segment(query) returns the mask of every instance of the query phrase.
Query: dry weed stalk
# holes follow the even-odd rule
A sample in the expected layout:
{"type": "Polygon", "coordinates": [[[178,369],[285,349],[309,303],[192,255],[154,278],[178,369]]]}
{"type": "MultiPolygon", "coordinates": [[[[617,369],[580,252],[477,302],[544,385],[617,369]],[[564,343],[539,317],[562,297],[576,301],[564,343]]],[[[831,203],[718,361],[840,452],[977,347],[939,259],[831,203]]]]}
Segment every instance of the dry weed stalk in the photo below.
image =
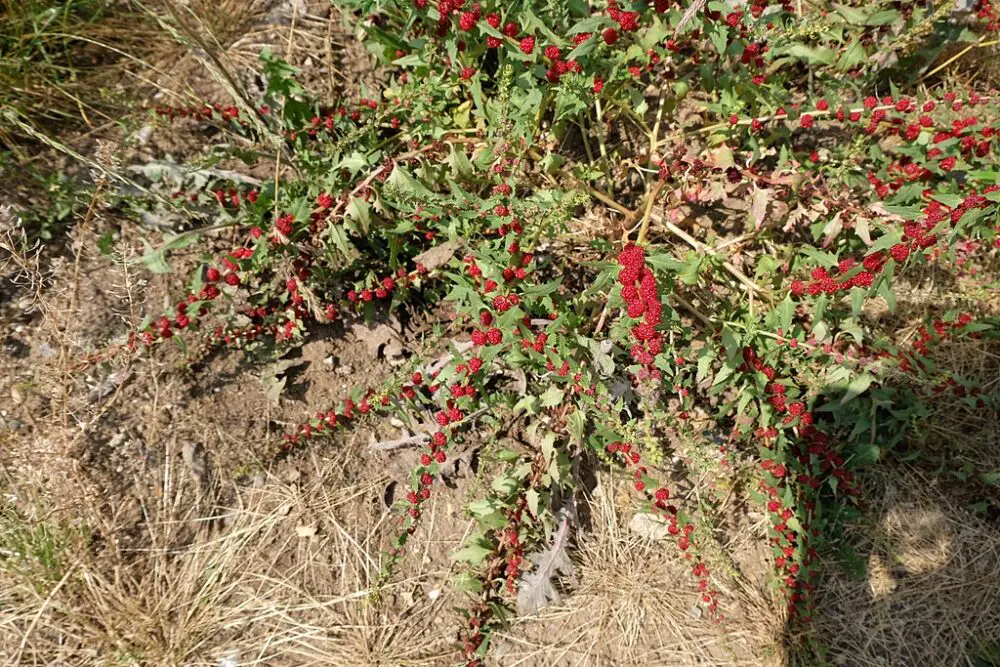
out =
{"type": "Polygon", "coordinates": [[[27,301],[23,303],[22,310],[27,313],[34,312],[41,305],[41,295],[47,279],[41,268],[40,258],[43,249],[40,242],[29,243],[21,218],[15,214],[12,205],[0,206],[0,278],[27,292],[27,301]]]}

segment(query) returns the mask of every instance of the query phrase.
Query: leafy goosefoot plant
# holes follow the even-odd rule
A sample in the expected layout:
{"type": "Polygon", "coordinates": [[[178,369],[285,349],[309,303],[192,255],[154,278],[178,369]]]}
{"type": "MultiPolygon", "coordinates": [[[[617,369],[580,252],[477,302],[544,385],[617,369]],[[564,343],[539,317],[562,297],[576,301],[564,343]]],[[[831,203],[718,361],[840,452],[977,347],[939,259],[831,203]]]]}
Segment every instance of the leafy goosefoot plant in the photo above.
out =
{"type": "MultiPolygon", "coordinates": [[[[705,444],[697,428],[709,423],[725,436],[726,451],[754,462],[756,497],[771,518],[767,536],[775,551],[775,582],[798,623],[809,622],[820,557],[833,548],[858,496],[857,471],[889,454],[928,411],[919,393],[892,384],[909,360],[894,347],[895,325],[864,312],[875,298],[894,305],[893,285],[927,261],[955,274],[956,257],[971,269],[995,257],[995,238],[994,95],[863,96],[891,76],[876,64],[885,54],[916,59],[911,36],[935,40],[958,31],[943,15],[904,8],[829,6],[827,15],[797,14],[790,3],[753,2],[744,9],[712,1],[701,11],[675,3],[574,5],[566,13],[529,5],[478,8],[451,1],[433,6],[420,2],[363,4],[366,36],[393,76],[385,91],[340,113],[309,101],[282,62],[265,59],[268,91],[254,116],[213,108],[210,119],[261,144],[273,133],[300,175],[247,193],[228,183],[196,196],[214,205],[219,219],[246,227],[248,257],[228,257],[237,269],[207,258],[186,291],[196,298],[212,284],[223,294],[210,299],[227,331],[250,326],[220,304],[248,302],[267,334],[294,345],[324,313],[325,304],[367,315],[383,288],[388,305],[422,310],[443,300],[458,313],[441,334],[469,340],[444,365],[373,394],[359,392],[332,417],[338,425],[350,423],[365,398],[371,412],[391,410],[417,430],[431,422],[407,497],[401,500],[398,538],[386,558],[388,577],[414,534],[443,458],[473,414],[488,427],[513,414],[528,422],[531,438],[516,450],[485,455],[497,475],[485,496],[469,508],[481,527],[460,553],[471,569],[463,584],[477,590],[463,638],[470,663],[487,653],[489,633],[508,616],[533,554],[563,534],[562,504],[577,486],[574,462],[595,460],[631,467],[635,487],[685,544],[704,605],[718,611],[709,568],[711,510],[670,506],[667,485],[654,481],[668,430],[705,444]],[[598,240],[589,263],[560,250],[561,232],[584,192],[627,217],[621,246],[598,240]],[[684,204],[723,208],[723,199],[749,200],[750,210],[726,215],[738,227],[727,241],[701,240],[681,228],[684,204]],[[418,270],[421,254],[451,244],[432,281],[412,282],[405,302],[381,281],[418,270]],[[641,188],[610,196],[618,164],[632,165],[641,188]],[[680,118],[719,118],[715,125],[680,127],[680,118]],[[669,234],[693,247],[686,255],[665,243],[669,234]],[[777,201],[790,208],[782,228],[777,201]],[[829,101],[854,100],[842,113],[829,101]],[[222,278],[205,285],[213,266],[222,278]]],[[[329,411],[289,435],[291,448],[329,430],[329,411]]],[[[175,312],[149,331],[155,342],[178,331],[175,312]]],[[[984,15],[975,30],[995,31],[996,21],[984,15]]],[[[964,399],[994,405],[996,392],[964,399]]],[[[986,337],[996,323],[977,319],[986,337]]]]}

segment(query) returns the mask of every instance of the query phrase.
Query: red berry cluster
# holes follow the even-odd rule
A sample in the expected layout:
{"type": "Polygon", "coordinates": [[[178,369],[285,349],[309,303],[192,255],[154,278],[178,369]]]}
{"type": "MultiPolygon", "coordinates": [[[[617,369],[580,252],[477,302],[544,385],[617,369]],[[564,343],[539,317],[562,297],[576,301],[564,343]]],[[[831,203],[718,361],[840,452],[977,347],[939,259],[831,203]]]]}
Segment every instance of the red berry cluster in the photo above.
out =
{"type": "MultiPolygon", "coordinates": [[[[824,267],[816,267],[811,271],[809,284],[799,279],[792,281],[789,289],[792,295],[800,297],[806,294],[813,296],[824,294],[832,295],[842,291],[847,291],[854,287],[869,288],[874,284],[876,278],[885,267],[888,258],[884,252],[878,251],[864,257],[860,265],[854,258],[846,258],[839,261],[834,274],[824,267]]],[[[904,254],[900,249],[894,249],[891,256],[906,258],[908,252],[904,254]]]]}
{"type": "Polygon", "coordinates": [[[658,380],[662,377],[661,371],[655,367],[655,357],[663,351],[663,335],[657,328],[661,322],[662,307],[656,278],[651,268],[646,267],[644,249],[630,242],[619,254],[618,261],[622,267],[618,276],[618,281],[621,286],[621,293],[626,305],[626,313],[629,318],[643,320],[631,326],[631,334],[635,341],[632,345],[630,351],[633,360],[644,367],[637,376],[639,380],[651,379],[658,380]]]}
{"type": "Polygon", "coordinates": [[[285,433],[276,453],[277,456],[284,456],[297,446],[307,444],[315,438],[327,435],[339,427],[347,427],[356,419],[373,411],[383,411],[390,403],[387,394],[377,398],[374,391],[369,390],[358,404],[351,398],[343,400],[342,407],[339,411],[335,408],[325,411],[317,412],[313,418],[297,426],[289,432],[285,433]]]}
{"type": "Polygon", "coordinates": [[[978,0],[975,7],[978,19],[984,22],[986,30],[990,32],[995,32],[1000,31],[1000,7],[995,0],[978,0]]]}
{"type": "Polygon", "coordinates": [[[347,302],[353,306],[358,307],[375,299],[388,299],[396,291],[410,286],[416,278],[430,274],[424,266],[418,264],[414,270],[408,271],[402,267],[396,270],[394,276],[387,275],[360,289],[349,290],[346,295],[347,302]]]}

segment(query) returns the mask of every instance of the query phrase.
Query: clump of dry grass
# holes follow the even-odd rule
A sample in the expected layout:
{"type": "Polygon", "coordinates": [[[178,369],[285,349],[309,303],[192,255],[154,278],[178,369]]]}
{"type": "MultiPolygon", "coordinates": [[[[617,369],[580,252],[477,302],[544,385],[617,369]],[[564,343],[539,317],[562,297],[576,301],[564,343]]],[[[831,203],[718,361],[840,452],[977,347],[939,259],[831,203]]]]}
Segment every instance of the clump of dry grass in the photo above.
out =
{"type": "Polygon", "coordinates": [[[867,559],[867,576],[861,581],[834,567],[823,587],[814,627],[819,644],[827,647],[827,657],[833,664],[854,666],[935,665],[968,665],[980,647],[1000,640],[1000,532],[963,509],[948,493],[909,469],[899,469],[895,477],[882,479],[882,496],[875,499],[869,512],[870,520],[855,530],[860,554],[867,559]]]}
{"type": "Polygon", "coordinates": [[[362,81],[371,81],[374,74],[364,51],[356,41],[343,39],[346,28],[327,0],[297,0],[291,3],[272,0],[194,0],[184,3],[173,0],[152,0],[142,6],[160,27],[164,38],[150,45],[145,58],[150,63],[148,81],[154,85],[157,101],[175,105],[248,100],[259,83],[253,79],[260,70],[260,56],[264,49],[303,69],[308,86],[323,97],[332,98],[349,90],[356,93],[362,81]]]}
{"type": "Polygon", "coordinates": [[[548,608],[536,618],[519,620],[511,631],[495,644],[502,665],[757,665],[780,664],[783,623],[758,589],[728,580],[721,582],[730,592],[724,603],[727,618],[719,625],[697,612],[697,593],[687,562],[678,557],[676,549],[667,543],[651,541],[632,532],[627,524],[636,510],[622,481],[603,476],[589,503],[591,530],[581,536],[574,554],[578,580],[570,596],[559,606],[548,608]]]}
{"type": "MultiPolygon", "coordinates": [[[[37,570],[12,567],[11,550],[25,550],[12,542],[4,546],[0,569],[0,655],[5,664],[137,664],[150,665],[217,664],[223,655],[243,664],[444,665],[452,655],[451,628],[437,624],[443,599],[407,595],[410,580],[383,589],[380,602],[372,600],[373,587],[380,569],[379,525],[382,511],[372,501],[371,486],[344,484],[341,462],[326,461],[310,473],[308,481],[289,482],[273,476],[261,476],[252,487],[199,491],[182,470],[164,471],[162,493],[144,503],[143,519],[135,526],[117,526],[115,532],[62,542],[46,585],[38,587],[37,570]],[[215,506],[225,491],[233,499],[232,508],[215,506]]],[[[16,519],[40,535],[41,526],[56,526],[52,517],[22,514],[16,519]]]]}

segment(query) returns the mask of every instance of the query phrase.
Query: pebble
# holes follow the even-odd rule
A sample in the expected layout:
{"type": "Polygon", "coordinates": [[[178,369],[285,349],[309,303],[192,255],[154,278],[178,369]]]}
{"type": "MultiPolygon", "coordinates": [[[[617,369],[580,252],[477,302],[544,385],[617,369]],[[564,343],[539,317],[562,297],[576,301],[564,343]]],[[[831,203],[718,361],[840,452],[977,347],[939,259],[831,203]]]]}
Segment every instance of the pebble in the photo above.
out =
{"type": "Polygon", "coordinates": [[[666,539],[669,534],[668,529],[668,523],[656,515],[647,513],[636,513],[629,523],[629,529],[634,533],[642,537],[653,540],[661,540],[666,539]]]}

